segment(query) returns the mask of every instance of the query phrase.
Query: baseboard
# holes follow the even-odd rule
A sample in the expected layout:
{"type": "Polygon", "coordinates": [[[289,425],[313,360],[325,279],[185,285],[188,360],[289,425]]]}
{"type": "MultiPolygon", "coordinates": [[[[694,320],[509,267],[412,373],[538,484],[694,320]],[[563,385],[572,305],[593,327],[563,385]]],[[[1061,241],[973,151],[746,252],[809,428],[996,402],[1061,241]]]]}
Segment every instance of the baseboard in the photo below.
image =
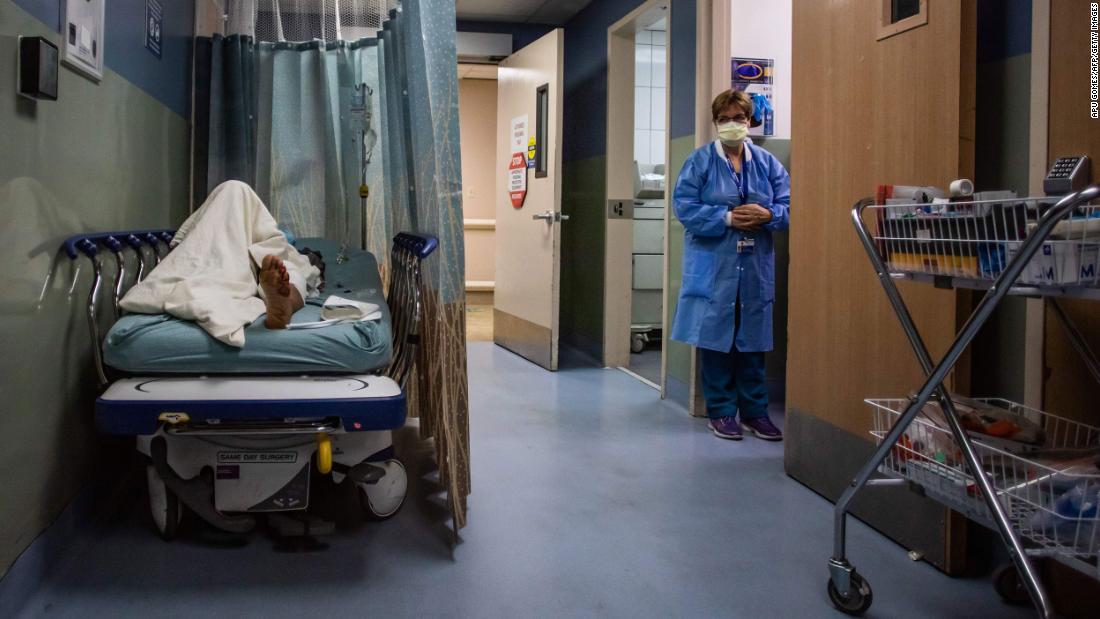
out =
{"type": "Polygon", "coordinates": [[[127,466],[123,471],[105,480],[90,484],[77,494],[50,525],[37,536],[0,578],[0,617],[16,617],[53,569],[67,557],[79,551],[79,545],[74,542],[82,537],[81,533],[107,517],[122,504],[119,496],[133,480],[137,466],[127,466]]]}
{"type": "Polygon", "coordinates": [[[786,393],[785,394],[786,381],[785,376],[781,376],[777,377],[767,377],[767,384],[769,395],[769,400],[772,402],[784,402],[786,393]]]}
{"type": "Polygon", "coordinates": [[[567,333],[563,331],[559,336],[559,366],[570,367],[603,367],[602,356],[602,343],[575,332],[567,333]]]}
{"type": "Polygon", "coordinates": [[[492,306],[494,301],[494,292],[491,290],[470,290],[469,287],[466,291],[466,305],[483,305],[492,306]]]}
{"type": "Polygon", "coordinates": [[[670,375],[666,377],[666,400],[676,404],[684,408],[685,412],[689,411],[690,407],[690,390],[687,383],[670,375]]]}
{"type": "Polygon", "coordinates": [[[564,341],[559,340],[559,369],[568,368],[602,367],[600,360],[589,352],[564,341]]]}
{"type": "MultiPolygon", "coordinates": [[[[874,449],[873,443],[839,428],[806,412],[792,408],[787,411],[785,438],[785,469],[788,475],[832,502],[836,501],[860,468],[870,457],[874,449]]],[[[956,574],[966,568],[956,559],[951,559],[947,543],[949,509],[912,491],[906,486],[876,486],[861,491],[854,500],[850,513],[907,549],[919,551],[926,561],[946,572],[956,574]]],[[[823,568],[829,557],[822,557],[823,568]]],[[[964,538],[955,543],[966,543],[964,538]]]]}

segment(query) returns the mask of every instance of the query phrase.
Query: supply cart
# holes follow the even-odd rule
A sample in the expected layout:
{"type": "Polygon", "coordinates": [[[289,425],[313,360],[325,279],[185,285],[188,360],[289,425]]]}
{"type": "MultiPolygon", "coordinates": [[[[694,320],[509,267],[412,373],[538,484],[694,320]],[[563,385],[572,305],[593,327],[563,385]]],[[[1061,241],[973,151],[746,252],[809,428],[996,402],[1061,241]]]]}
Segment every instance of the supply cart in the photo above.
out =
{"type": "Polygon", "coordinates": [[[1100,244],[1100,208],[1089,204],[1100,195],[1100,185],[1093,185],[1059,198],[1017,198],[993,200],[945,201],[935,204],[879,204],[865,198],[851,209],[856,231],[926,377],[919,390],[908,398],[866,400],[873,412],[872,433],[878,441],[877,449],[836,503],[834,548],[827,590],[831,601],[842,612],[859,616],[872,605],[871,587],[846,558],[846,514],[855,495],[867,485],[912,484],[928,496],[1001,533],[1015,567],[999,571],[995,583],[1005,598],[1029,596],[1042,617],[1054,614],[1032,560],[1043,556],[1100,579],[1100,517],[1096,512],[1100,496],[1100,429],[1004,400],[964,398],[948,393],[943,381],[1002,299],[1009,294],[1045,298],[1094,377],[1100,380],[1100,365],[1056,300],[1061,296],[1100,300],[1100,278],[1097,267],[1100,244]],[[934,363],[896,286],[898,278],[928,283],[940,287],[986,291],[943,358],[934,363]]]}

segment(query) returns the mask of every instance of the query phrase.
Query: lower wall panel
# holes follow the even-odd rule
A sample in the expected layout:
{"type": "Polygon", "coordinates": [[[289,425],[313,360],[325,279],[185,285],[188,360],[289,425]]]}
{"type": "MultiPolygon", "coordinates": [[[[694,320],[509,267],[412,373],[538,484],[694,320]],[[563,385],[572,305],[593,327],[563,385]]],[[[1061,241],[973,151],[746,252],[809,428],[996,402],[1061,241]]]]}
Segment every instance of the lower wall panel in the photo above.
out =
{"type": "MultiPolygon", "coordinates": [[[[871,457],[874,446],[870,441],[847,432],[803,411],[791,408],[786,415],[785,456],[785,469],[788,475],[833,502],[837,500],[863,464],[871,457]]],[[[854,501],[852,514],[900,544],[906,549],[919,551],[928,562],[949,573],[957,573],[966,568],[961,558],[947,556],[944,533],[951,512],[939,504],[912,491],[906,486],[880,486],[863,490],[854,501]]],[[[823,569],[829,557],[822,557],[823,569]]]]}

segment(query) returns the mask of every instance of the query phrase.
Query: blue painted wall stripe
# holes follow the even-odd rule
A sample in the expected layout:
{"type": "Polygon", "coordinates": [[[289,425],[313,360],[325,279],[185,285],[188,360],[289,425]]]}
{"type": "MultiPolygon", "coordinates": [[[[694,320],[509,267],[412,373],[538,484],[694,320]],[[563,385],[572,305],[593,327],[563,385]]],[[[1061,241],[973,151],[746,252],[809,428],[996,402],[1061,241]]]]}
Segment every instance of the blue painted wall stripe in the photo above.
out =
{"type": "MultiPolygon", "coordinates": [[[[146,0],[108,0],[105,5],[105,65],[180,115],[189,118],[190,112],[190,99],[192,40],[194,29],[194,0],[168,0],[162,3],[164,14],[163,22],[164,30],[162,58],[158,58],[144,47],[146,0]]],[[[12,0],[19,6],[57,32],[61,32],[61,16],[63,0],[12,0]]]]}
{"type": "Polygon", "coordinates": [[[696,66],[696,0],[671,0],[670,55],[670,138],[674,139],[694,134],[696,104],[695,100],[696,66]]]}
{"type": "Polygon", "coordinates": [[[60,32],[60,5],[63,0],[13,0],[16,5],[19,6],[57,32],[60,32]]]}
{"type": "Polygon", "coordinates": [[[641,3],[636,0],[595,0],[565,24],[564,77],[563,161],[575,161],[606,154],[607,44],[607,28],[641,3]]]}
{"type": "MultiPolygon", "coordinates": [[[[576,161],[606,154],[607,80],[607,29],[642,3],[638,0],[596,0],[565,24],[565,38],[563,156],[564,161],[576,161]]],[[[694,134],[695,0],[676,0],[671,3],[673,14],[670,36],[672,51],[672,121],[670,125],[671,138],[694,134]]]]}
{"type": "Polygon", "coordinates": [[[978,14],[977,62],[985,62],[1001,60],[1030,52],[1031,38],[1032,4],[1031,0],[978,0],[978,14]]]}

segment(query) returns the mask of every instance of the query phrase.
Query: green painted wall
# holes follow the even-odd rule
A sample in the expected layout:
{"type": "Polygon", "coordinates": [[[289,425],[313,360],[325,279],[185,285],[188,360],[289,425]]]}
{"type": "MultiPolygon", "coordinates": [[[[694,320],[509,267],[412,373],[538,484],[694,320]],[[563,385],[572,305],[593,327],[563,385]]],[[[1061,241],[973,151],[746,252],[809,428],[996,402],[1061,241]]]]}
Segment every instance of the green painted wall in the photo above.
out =
{"type": "Polygon", "coordinates": [[[999,60],[979,63],[977,67],[977,111],[975,173],[975,182],[980,184],[979,189],[1013,189],[1020,195],[1028,195],[1029,140],[1030,123],[1031,53],[1026,53],[999,60]]]}
{"type": "MultiPolygon", "coordinates": [[[[975,183],[977,190],[1012,189],[1022,196],[1029,195],[1030,113],[1030,52],[1014,56],[977,63],[977,90],[975,183]]],[[[995,396],[1023,402],[1024,390],[1026,299],[1008,297],[1000,304],[971,347],[973,359],[972,393],[977,396],[995,396]]]]}
{"type": "MultiPolygon", "coordinates": [[[[684,227],[674,215],[670,213],[668,230],[666,232],[668,240],[668,260],[669,278],[667,321],[670,327],[678,304],[678,298],[682,281],[682,264],[684,248],[684,227]]],[[[669,334],[665,334],[665,341],[668,347],[667,358],[669,382],[678,381],[683,387],[687,386],[690,378],[691,346],[668,339],[669,334]]],[[[669,149],[669,172],[666,177],[670,193],[683,166],[695,147],[695,137],[690,135],[670,140],[669,149]]],[[[673,396],[680,395],[686,396],[681,388],[680,393],[670,384],[670,390],[673,396]]]]}
{"type": "Polygon", "coordinates": [[[95,434],[91,421],[95,390],[84,305],[89,283],[89,263],[84,259],[74,291],[68,294],[75,275],[69,261],[56,253],[62,239],[79,231],[178,225],[187,214],[188,121],[108,69],[98,85],[62,66],[59,77],[59,101],[31,102],[14,94],[17,35],[41,35],[57,43],[59,35],[8,0],[0,0],[0,211],[5,215],[0,235],[0,312],[4,325],[0,333],[0,434],[0,485],[5,493],[0,505],[0,576],[96,473],[102,475],[105,461],[132,453],[131,441],[105,440],[95,434]]]}
{"type": "MultiPolygon", "coordinates": [[[[766,356],[766,372],[773,397],[785,396],[787,349],[788,297],[788,272],[790,259],[789,248],[789,233],[785,232],[775,233],[773,237],[776,257],[776,300],[773,308],[774,350],[766,356]]],[[[790,166],[790,157],[791,141],[787,139],[760,139],[753,141],[774,155],[793,176],[790,166]]],[[[792,203],[792,219],[796,218],[799,206],[792,203]]]]}
{"type": "Polygon", "coordinates": [[[568,231],[562,235],[562,254],[560,310],[561,341],[598,360],[602,358],[605,239],[606,228],[604,214],[606,195],[606,157],[598,156],[564,164],[562,211],[570,217],[568,231]]]}

